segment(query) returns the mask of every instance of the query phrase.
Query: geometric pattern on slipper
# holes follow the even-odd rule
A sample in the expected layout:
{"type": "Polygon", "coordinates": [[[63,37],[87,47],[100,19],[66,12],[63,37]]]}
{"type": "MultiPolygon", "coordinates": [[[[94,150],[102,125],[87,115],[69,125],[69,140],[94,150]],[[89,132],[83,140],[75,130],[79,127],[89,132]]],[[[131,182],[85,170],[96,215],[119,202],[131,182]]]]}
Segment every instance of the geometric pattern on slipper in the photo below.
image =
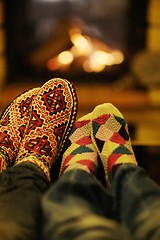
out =
{"type": "Polygon", "coordinates": [[[28,113],[32,100],[37,93],[39,89],[40,88],[35,88],[21,94],[21,95],[17,96],[3,112],[1,115],[0,124],[0,172],[4,169],[14,164],[19,148],[21,140],[23,137],[24,132],[28,119],[28,113]]]}
{"type": "Polygon", "coordinates": [[[16,161],[16,164],[27,161],[32,162],[38,165],[45,172],[48,177],[50,177],[50,169],[56,159],[61,152],[75,121],[77,113],[77,106],[78,104],[77,99],[76,92],[72,84],[68,81],[64,79],[59,78],[55,78],[48,81],[42,86],[33,100],[30,109],[30,114],[28,124],[25,130],[23,139],[20,146],[16,161]]]}
{"type": "Polygon", "coordinates": [[[67,171],[71,170],[72,169],[79,169],[95,174],[97,169],[98,161],[98,156],[94,146],[93,146],[91,138],[91,122],[90,118],[91,114],[88,114],[76,121],[69,137],[66,144],[64,153],[62,159],[61,167],[60,171],[60,175],[67,171]]]}
{"type": "Polygon", "coordinates": [[[92,118],[91,137],[94,145],[98,153],[103,165],[106,177],[106,181],[110,182],[111,180],[112,169],[116,169],[114,167],[125,163],[131,163],[137,165],[136,159],[133,150],[128,130],[128,126],[123,116],[120,112],[116,107],[109,103],[106,103],[99,105],[93,110],[91,118],[92,118]]]}

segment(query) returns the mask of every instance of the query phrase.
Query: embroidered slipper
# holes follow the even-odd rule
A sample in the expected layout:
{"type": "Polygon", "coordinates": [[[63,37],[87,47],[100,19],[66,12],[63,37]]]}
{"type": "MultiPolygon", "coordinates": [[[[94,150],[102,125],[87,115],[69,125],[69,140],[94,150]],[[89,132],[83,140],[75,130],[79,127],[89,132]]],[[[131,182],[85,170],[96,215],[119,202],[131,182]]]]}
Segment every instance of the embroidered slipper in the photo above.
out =
{"type": "Polygon", "coordinates": [[[32,162],[36,164],[44,171],[46,175],[50,178],[50,171],[51,167],[61,152],[76,119],[78,102],[77,101],[76,91],[71,83],[64,79],[56,78],[50,80],[43,85],[32,102],[30,110],[30,119],[28,122],[28,126],[26,127],[23,140],[22,140],[17,159],[15,164],[18,164],[22,162],[32,162]]]}
{"type": "Polygon", "coordinates": [[[13,165],[18,151],[19,149],[20,143],[23,136],[27,121],[28,121],[28,110],[32,101],[32,100],[37,93],[39,89],[40,88],[35,88],[30,90],[23,93],[14,99],[9,106],[5,109],[1,115],[0,122],[0,172],[10,166],[13,165]]]}
{"type": "Polygon", "coordinates": [[[119,165],[126,163],[131,163],[137,165],[137,164],[132,147],[128,130],[128,126],[123,116],[118,109],[108,102],[103,104],[99,105],[93,110],[92,114],[92,118],[91,135],[92,141],[98,153],[103,165],[105,173],[107,186],[109,186],[112,179],[114,173],[119,165]]]}
{"type": "Polygon", "coordinates": [[[96,150],[92,143],[91,136],[91,114],[87,114],[75,122],[74,126],[68,139],[65,148],[65,150],[63,154],[60,172],[60,176],[61,175],[65,172],[72,169],[80,169],[86,171],[95,175],[96,173],[98,162],[98,155],[96,150]]]}

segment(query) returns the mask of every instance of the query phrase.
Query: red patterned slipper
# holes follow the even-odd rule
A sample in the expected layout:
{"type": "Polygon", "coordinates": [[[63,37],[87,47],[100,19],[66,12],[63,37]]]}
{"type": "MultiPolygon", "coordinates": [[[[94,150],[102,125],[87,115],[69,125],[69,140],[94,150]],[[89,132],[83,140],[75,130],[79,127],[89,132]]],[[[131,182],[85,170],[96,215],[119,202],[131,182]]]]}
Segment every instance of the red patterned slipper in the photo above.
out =
{"type": "Polygon", "coordinates": [[[63,147],[72,128],[76,118],[77,112],[77,99],[76,92],[72,84],[66,80],[58,78],[50,80],[43,85],[36,96],[33,100],[31,105],[30,114],[30,119],[26,128],[24,135],[17,158],[16,164],[23,162],[32,162],[38,165],[44,171],[46,175],[50,178],[50,169],[53,164],[58,156],[61,152],[63,147]]]}
{"type": "Polygon", "coordinates": [[[35,88],[30,90],[23,93],[13,100],[9,106],[4,110],[1,116],[0,123],[0,172],[10,166],[13,165],[18,151],[19,149],[20,144],[28,119],[28,110],[32,101],[33,97],[38,93],[39,88],[35,88]]]}

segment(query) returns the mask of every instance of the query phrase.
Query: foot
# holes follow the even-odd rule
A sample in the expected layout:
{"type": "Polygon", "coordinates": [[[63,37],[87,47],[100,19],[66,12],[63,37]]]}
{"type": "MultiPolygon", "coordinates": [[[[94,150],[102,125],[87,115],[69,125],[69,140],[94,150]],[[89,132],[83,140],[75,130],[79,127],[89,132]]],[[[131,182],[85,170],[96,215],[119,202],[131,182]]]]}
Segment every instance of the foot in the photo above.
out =
{"type": "Polygon", "coordinates": [[[95,148],[92,143],[91,136],[91,114],[88,114],[76,121],[72,130],[69,138],[65,147],[65,151],[63,155],[60,173],[60,175],[65,172],[74,169],[79,169],[95,174],[97,169],[98,161],[98,157],[97,152],[95,148]]]}
{"type": "Polygon", "coordinates": [[[20,145],[20,143],[23,137],[24,131],[25,130],[28,119],[28,111],[33,98],[37,93],[39,89],[40,88],[34,88],[20,95],[12,101],[12,102],[3,112],[1,116],[0,125],[0,172],[10,166],[13,165],[17,155],[20,145]]]}
{"type": "Polygon", "coordinates": [[[112,177],[114,172],[118,167],[120,165],[126,163],[130,163],[137,164],[132,147],[128,130],[127,124],[123,116],[116,107],[109,103],[105,103],[100,105],[99,105],[93,110],[91,118],[92,118],[91,135],[92,141],[95,147],[102,162],[104,169],[106,177],[106,181],[109,186],[112,177]]]}
{"type": "Polygon", "coordinates": [[[63,147],[72,128],[75,121],[76,116],[77,112],[77,102],[76,93],[73,85],[66,80],[58,78],[50,80],[43,85],[32,102],[30,110],[30,118],[26,129],[24,135],[19,151],[17,158],[16,163],[17,164],[24,162],[32,162],[36,164],[44,171],[46,175],[50,178],[50,171],[51,167],[61,152],[63,147]]]}

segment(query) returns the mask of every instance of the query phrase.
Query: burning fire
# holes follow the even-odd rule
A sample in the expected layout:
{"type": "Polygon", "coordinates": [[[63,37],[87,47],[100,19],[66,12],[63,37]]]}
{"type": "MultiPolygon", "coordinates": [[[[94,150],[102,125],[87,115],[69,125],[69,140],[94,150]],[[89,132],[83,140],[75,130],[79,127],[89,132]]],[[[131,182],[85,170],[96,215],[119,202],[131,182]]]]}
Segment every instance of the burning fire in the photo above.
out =
{"type": "Polygon", "coordinates": [[[70,41],[72,42],[73,46],[69,49],[60,53],[55,57],[50,59],[47,63],[47,68],[52,71],[60,69],[68,69],[75,60],[79,66],[86,72],[100,72],[104,71],[106,67],[118,64],[120,64],[124,61],[124,57],[123,53],[119,50],[111,50],[107,45],[103,43],[98,40],[92,38],[81,33],[80,29],[76,28],[71,28],[69,31],[70,41]],[[82,58],[81,60],[80,62],[80,58],[82,58]]]}

